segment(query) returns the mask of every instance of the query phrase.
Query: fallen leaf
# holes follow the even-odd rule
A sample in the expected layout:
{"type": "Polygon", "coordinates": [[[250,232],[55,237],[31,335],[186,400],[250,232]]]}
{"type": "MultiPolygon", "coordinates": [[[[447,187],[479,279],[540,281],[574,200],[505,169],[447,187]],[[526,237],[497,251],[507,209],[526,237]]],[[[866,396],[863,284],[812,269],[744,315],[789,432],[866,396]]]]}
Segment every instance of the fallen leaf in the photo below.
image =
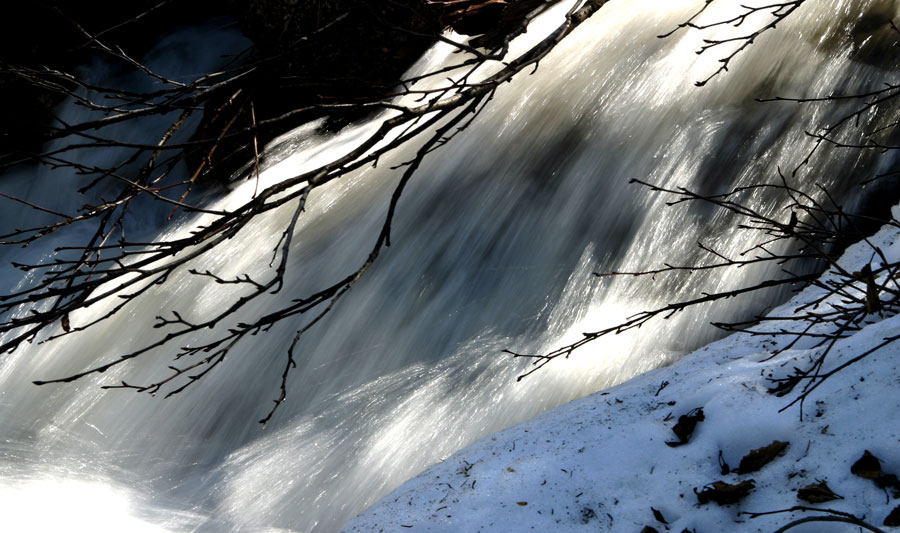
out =
{"type": "Polygon", "coordinates": [[[742,458],[738,467],[735,472],[739,474],[744,474],[758,471],[777,457],[789,446],[789,442],[784,442],[775,440],[770,445],[752,450],[742,458]]]}
{"type": "Polygon", "coordinates": [[[652,507],[651,506],[651,510],[653,514],[655,519],[660,523],[668,525],[668,523],[660,511],[652,507]]]}
{"type": "Polygon", "coordinates": [[[864,455],[851,466],[851,473],[860,477],[871,479],[877,479],[882,476],[880,460],[867,450],[865,450],[864,455]]]}
{"type": "Polygon", "coordinates": [[[527,506],[528,504],[527,502],[521,501],[519,502],[515,502],[520,506],[527,506]]]}
{"type": "Polygon", "coordinates": [[[875,479],[875,482],[878,487],[883,489],[892,488],[896,490],[900,490],[900,479],[894,474],[884,474],[875,479]]]}
{"type": "Polygon", "coordinates": [[[890,527],[896,527],[900,526],[900,506],[894,508],[884,520],[883,525],[890,527]]]}
{"type": "Polygon", "coordinates": [[[768,393],[772,394],[778,397],[782,397],[790,393],[798,383],[800,383],[805,375],[805,372],[799,368],[795,367],[794,370],[794,374],[786,378],[774,379],[769,379],[777,384],[775,387],[768,389],[768,393]]]}
{"type": "Polygon", "coordinates": [[[677,447],[688,443],[691,436],[699,422],[705,420],[705,416],[703,412],[702,408],[697,408],[684,415],[680,416],[677,423],[673,426],[672,430],[678,438],[678,441],[666,441],[666,444],[671,447],[677,447]]]}
{"type": "Polygon", "coordinates": [[[809,485],[798,490],[797,495],[798,498],[809,503],[822,503],[838,499],[843,499],[843,497],[838,495],[832,491],[824,480],[821,480],[814,484],[809,485]]]}
{"type": "Polygon", "coordinates": [[[640,533],[659,533],[657,529],[654,528],[649,526],[645,526],[641,531],[640,533]]]}
{"type": "Polygon", "coordinates": [[[699,493],[695,488],[694,491],[700,504],[705,504],[712,501],[720,505],[727,505],[735,503],[747,496],[755,487],[755,480],[746,480],[734,485],[729,484],[723,481],[717,481],[706,486],[699,493]]]}

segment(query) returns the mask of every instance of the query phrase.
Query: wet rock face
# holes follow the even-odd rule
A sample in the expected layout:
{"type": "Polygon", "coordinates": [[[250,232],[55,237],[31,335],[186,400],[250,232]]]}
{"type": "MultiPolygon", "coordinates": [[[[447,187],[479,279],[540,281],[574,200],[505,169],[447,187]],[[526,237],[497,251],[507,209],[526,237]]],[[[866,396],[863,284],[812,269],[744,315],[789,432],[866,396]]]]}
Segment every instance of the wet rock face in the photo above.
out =
{"type": "MultiPolygon", "coordinates": [[[[255,141],[260,146],[288,130],[308,121],[328,115],[325,129],[336,130],[364,116],[364,112],[353,108],[324,110],[311,107],[317,104],[362,101],[380,98],[391,93],[409,67],[435,42],[435,38],[444,28],[438,7],[422,0],[228,0],[222,4],[224,9],[237,20],[244,35],[254,42],[257,51],[250,61],[262,61],[253,76],[241,81],[241,100],[234,100],[234,111],[228,110],[237,88],[233,87],[206,103],[206,111],[197,135],[204,138],[214,136],[238,113],[237,124],[244,126],[290,115],[290,117],[258,131],[255,141]],[[308,110],[301,113],[291,113],[300,108],[308,110]]],[[[229,180],[254,157],[251,145],[238,139],[228,141],[216,152],[229,155],[213,161],[212,180],[229,180]]],[[[189,161],[198,166],[201,161],[189,161]]]]}
{"type": "MultiPolygon", "coordinates": [[[[490,48],[502,44],[503,38],[520,26],[525,15],[549,0],[178,0],[160,5],[158,0],[117,1],[113,0],[49,0],[40,3],[12,2],[0,9],[0,61],[10,65],[43,66],[70,72],[98,53],[83,45],[89,40],[77,28],[80,24],[89,34],[100,34],[103,44],[124,49],[128,55],[139,60],[167,30],[225,16],[235,20],[243,33],[255,44],[255,54],[247,60],[260,62],[253,75],[240,80],[204,102],[206,110],[197,138],[216,137],[231,122],[243,127],[321,103],[349,102],[380,98],[392,93],[406,71],[435,41],[438,34],[448,27],[467,35],[481,35],[473,44],[490,48]]],[[[60,94],[37,88],[21,79],[0,73],[0,112],[7,118],[0,128],[0,158],[17,152],[35,153],[52,118],[50,111],[60,100],[60,94]]],[[[231,162],[217,169],[218,178],[227,179],[253,154],[246,140],[233,140],[220,147],[216,152],[231,154],[231,162]]],[[[254,141],[260,145],[291,128],[326,113],[314,109],[260,131],[254,141]]],[[[327,129],[336,129],[363,116],[359,110],[350,109],[339,114],[330,111],[327,129]]]]}
{"type": "MultiPolygon", "coordinates": [[[[45,66],[70,73],[79,65],[90,62],[94,51],[84,45],[88,40],[77,26],[92,34],[101,34],[103,44],[124,49],[130,56],[139,60],[167,30],[225,16],[235,19],[245,35],[254,42],[258,50],[255,59],[277,56],[277,61],[268,61],[255,78],[247,81],[244,94],[253,93],[258,120],[277,116],[297,107],[336,99],[380,97],[391,90],[405,71],[434,41],[434,36],[443,29],[442,7],[422,0],[188,0],[174,1],[132,20],[160,3],[156,0],[136,0],[130,3],[111,0],[48,0],[44,2],[7,2],[0,10],[0,61],[11,65],[31,67],[45,66]]],[[[49,111],[62,100],[59,94],[37,88],[16,76],[0,73],[0,111],[6,119],[0,127],[0,154],[39,151],[40,140],[51,119],[49,111]]],[[[217,106],[232,96],[230,92],[213,102],[217,106]]]]}
{"type": "Polygon", "coordinates": [[[892,26],[892,21],[900,21],[900,0],[848,0],[843,9],[835,12],[833,17],[822,20],[822,27],[817,31],[811,31],[804,37],[814,42],[823,53],[836,54],[845,54],[855,61],[887,69],[894,69],[897,65],[897,47],[900,42],[900,32],[892,26]]]}
{"type": "Polygon", "coordinates": [[[892,26],[892,22],[900,13],[900,6],[895,2],[882,2],[876,4],[853,24],[850,33],[852,44],[851,57],[856,60],[877,66],[889,67],[896,62],[897,46],[900,41],[900,33],[892,26]]]}
{"type": "Polygon", "coordinates": [[[294,87],[311,94],[336,97],[356,97],[379,96],[394,86],[403,74],[435,41],[435,37],[446,28],[471,36],[488,34],[476,45],[490,47],[500,44],[507,33],[515,31],[529,12],[553,1],[543,0],[339,0],[228,0],[224,5],[239,21],[243,32],[265,53],[284,53],[287,57],[281,71],[296,77],[294,87]]]}
{"type": "MultiPolygon", "coordinates": [[[[132,57],[139,58],[156,43],[162,33],[181,25],[187,25],[226,15],[219,2],[212,0],[192,0],[170,3],[137,20],[122,24],[158,4],[158,0],[137,0],[126,2],[115,0],[48,0],[37,2],[10,0],[0,5],[0,65],[31,68],[48,67],[52,69],[68,72],[90,61],[95,52],[87,44],[88,40],[76,26],[91,34],[102,34],[104,44],[121,47],[132,57]]],[[[36,87],[5,68],[0,71],[0,151],[0,157],[21,152],[32,153],[40,149],[41,139],[52,119],[50,112],[63,98],[60,94],[36,87]]]]}
{"type": "Polygon", "coordinates": [[[379,96],[393,87],[405,71],[434,42],[434,38],[442,29],[438,7],[422,0],[397,0],[390,2],[379,0],[256,0],[252,1],[230,0],[226,5],[240,23],[242,30],[259,48],[262,55],[283,54],[278,66],[279,85],[289,88],[294,98],[303,96],[333,98],[379,96]]]}
{"type": "Polygon", "coordinates": [[[219,2],[212,0],[190,0],[165,4],[152,11],[159,2],[152,0],[135,0],[127,2],[112,0],[46,0],[39,2],[14,1],[4,2],[0,8],[0,58],[16,64],[71,63],[85,59],[87,40],[77,27],[81,27],[90,34],[101,34],[105,43],[121,47],[136,58],[155,44],[161,34],[179,25],[187,25],[226,15],[219,2]],[[136,20],[130,20],[148,11],[152,10],[136,20]]]}

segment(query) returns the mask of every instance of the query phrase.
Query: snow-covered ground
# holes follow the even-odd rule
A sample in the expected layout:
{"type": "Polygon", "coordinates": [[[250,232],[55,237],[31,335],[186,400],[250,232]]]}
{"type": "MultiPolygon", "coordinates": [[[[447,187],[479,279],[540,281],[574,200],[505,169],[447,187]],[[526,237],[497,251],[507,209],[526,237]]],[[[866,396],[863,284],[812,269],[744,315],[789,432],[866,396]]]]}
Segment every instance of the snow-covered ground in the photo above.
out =
{"type": "MultiPolygon", "coordinates": [[[[733,531],[774,531],[800,518],[827,515],[821,512],[799,511],[753,517],[749,514],[781,510],[800,505],[848,512],[881,529],[892,530],[882,522],[900,504],[892,490],[851,472],[851,467],[867,450],[880,460],[882,475],[900,474],[900,370],[900,341],[890,344],[831,377],[813,392],[800,410],[799,404],[780,412],[801,390],[779,398],[766,391],[774,385],[768,378],[790,376],[794,367],[807,368],[819,351],[808,341],[769,359],[773,351],[790,339],[736,334],[691,354],[671,366],[653,371],[616,387],[572,403],[483,440],[451,456],[410,481],[347,525],[344,531],[570,531],[579,530],[637,532],[663,531],[707,533],[733,531]],[[733,485],[752,479],[756,488],[733,504],[699,503],[697,493],[719,480],[733,485]],[[790,443],[784,452],[756,472],[734,474],[745,454],[778,441],[790,443]],[[678,440],[672,430],[679,417],[700,408],[704,415],[687,444],[671,448],[665,442],[678,440]],[[798,490],[822,481],[842,499],[811,504],[798,499],[798,490]],[[730,464],[731,473],[723,474],[722,462],[730,464]]],[[[876,318],[853,336],[839,341],[826,360],[825,371],[900,333],[900,316],[876,318]]],[[[890,262],[900,260],[900,230],[887,226],[866,243],[850,247],[840,262],[851,273],[870,262],[877,268],[872,246],[882,248],[890,262]]],[[[861,531],[860,527],[840,522],[811,522],[789,529],[798,532],[830,532],[861,531]]],[[[772,314],[783,317],[820,294],[821,289],[809,288],[772,314]]]]}

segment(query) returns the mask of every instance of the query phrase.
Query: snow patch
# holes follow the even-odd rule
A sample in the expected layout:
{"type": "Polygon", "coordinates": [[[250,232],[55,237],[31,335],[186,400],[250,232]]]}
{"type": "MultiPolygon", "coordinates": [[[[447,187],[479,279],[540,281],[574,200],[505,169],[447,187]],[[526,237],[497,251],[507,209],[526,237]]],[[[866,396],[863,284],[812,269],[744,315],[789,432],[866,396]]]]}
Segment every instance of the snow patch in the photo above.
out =
{"type": "MultiPolygon", "coordinates": [[[[773,384],[769,377],[788,377],[795,367],[805,368],[820,353],[810,340],[778,353],[790,339],[737,334],[705,347],[666,368],[654,370],[616,387],[569,404],[487,438],[459,452],[410,481],[348,524],[344,531],[556,531],[593,530],[635,532],[645,527],[679,532],[772,531],[796,519],[821,514],[800,511],[751,517],[748,513],[762,513],[804,505],[851,513],[878,527],[899,503],[892,492],[851,473],[851,466],[867,450],[880,459],[883,473],[900,474],[900,427],[893,423],[900,406],[898,390],[900,342],[888,345],[826,380],[807,400],[787,408],[799,389],[781,398],[766,392],[773,384]],[[700,504],[695,493],[717,480],[732,484],[752,479],[756,488],[734,505],[700,504]],[[778,440],[790,443],[783,454],[753,473],[734,474],[744,454],[778,440]],[[677,440],[671,429],[679,417],[701,407],[704,415],[687,444],[673,448],[664,443],[677,440]],[[822,480],[843,498],[815,505],[798,500],[797,491],[822,480]]],[[[824,369],[831,369],[900,333],[900,317],[877,318],[850,337],[839,341],[829,354],[824,369]]],[[[872,251],[878,246],[892,263],[900,258],[900,231],[887,226],[873,237],[848,249],[839,264],[849,272],[880,260],[872,251]]],[[[770,315],[786,318],[823,295],[820,288],[809,287],[770,315]]],[[[858,530],[848,524],[807,523],[791,531],[820,532],[858,530]]],[[[834,279],[835,273],[828,271],[822,279],[834,279]]]]}

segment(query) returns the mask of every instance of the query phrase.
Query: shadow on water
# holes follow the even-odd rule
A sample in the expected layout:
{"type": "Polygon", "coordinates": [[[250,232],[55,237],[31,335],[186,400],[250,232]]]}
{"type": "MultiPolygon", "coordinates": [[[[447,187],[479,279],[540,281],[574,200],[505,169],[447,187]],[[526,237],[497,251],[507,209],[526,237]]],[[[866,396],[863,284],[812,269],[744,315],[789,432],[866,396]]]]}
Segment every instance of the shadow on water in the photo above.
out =
{"type": "MultiPolygon", "coordinates": [[[[228,287],[210,287],[181,272],[126,314],[66,341],[28,347],[0,362],[1,477],[14,480],[48,477],[100,479],[111,485],[133,487],[135,514],[175,531],[332,531],[417,472],[488,434],[671,361],[719,334],[707,322],[754,315],[775,296],[714,306],[598,343],[517,383],[526,362],[509,359],[501,350],[544,351],[633,313],[694,294],[751,284],[778,271],[748,268],[733,276],[702,273],[643,282],[594,278],[592,271],[628,271],[707,258],[696,249],[698,239],[732,254],[748,247],[748,236],[733,229],[736,220],[708,208],[665,205],[667,198],[627,182],[632,179],[711,193],[775,178],[774,167],[795,164],[811,147],[803,132],[822,119],[822,113],[790,103],[758,104],[752,97],[803,92],[812,87],[864,87],[884,70],[821,51],[817,40],[796,39],[798,33],[828,32],[832,2],[815,3],[784,24],[785,30],[752,47],[733,71],[698,90],[693,83],[716,59],[693,55],[697,42],[690,33],[661,41],[656,35],[682,21],[694,6],[689,2],[666,8],[650,3],[612,4],[561,44],[533,76],[523,76],[500,90],[490,108],[466,133],[428,159],[402,197],[389,249],[328,317],[304,339],[286,404],[265,430],[255,424],[275,396],[292,334],[303,322],[282,324],[244,344],[200,384],[169,400],[97,388],[110,380],[151,381],[170,361],[170,350],[153,351],[128,366],[66,386],[35,388],[31,379],[62,376],[151,340],[153,316],[176,308],[187,317],[207,314],[235,296],[228,287]]],[[[317,193],[297,228],[288,279],[282,293],[248,305],[240,316],[256,316],[335,281],[365,260],[398,176],[390,167],[411,157],[410,148],[317,193]]],[[[262,274],[289,212],[279,211],[255,221],[225,247],[202,258],[202,265],[223,275],[262,274]]],[[[856,194],[858,178],[894,164],[869,155],[827,150],[816,163],[831,175],[812,175],[851,205],[872,206],[856,194]]],[[[360,123],[337,135],[316,135],[309,126],[282,140],[265,179],[294,174],[310,154],[326,155],[370,125],[360,123]]],[[[749,199],[765,214],[786,217],[783,198],[762,196],[749,199]]],[[[253,184],[242,180],[221,204],[245,199],[253,184]]],[[[435,68],[451,54],[440,46],[418,68],[435,68]]],[[[195,221],[186,218],[168,234],[188,231],[195,221]]]]}

